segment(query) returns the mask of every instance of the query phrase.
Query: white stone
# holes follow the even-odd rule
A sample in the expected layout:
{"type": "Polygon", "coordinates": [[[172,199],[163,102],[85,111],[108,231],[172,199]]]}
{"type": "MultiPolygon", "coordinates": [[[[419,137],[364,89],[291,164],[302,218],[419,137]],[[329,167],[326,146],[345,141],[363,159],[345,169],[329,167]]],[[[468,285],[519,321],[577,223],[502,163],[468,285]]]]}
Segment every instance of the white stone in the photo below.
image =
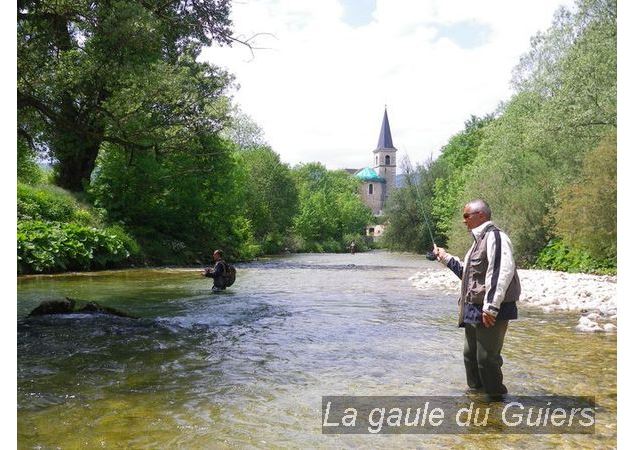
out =
{"type": "MultiPolygon", "coordinates": [[[[579,323],[575,328],[580,331],[600,331],[611,332],[616,329],[617,313],[617,278],[613,276],[600,276],[585,274],[577,274],[540,270],[521,270],[519,272],[522,289],[519,306],[537,307],[548,313],[554,311],[584,311],[579,323]]],[[[460,289],[460,283],[453,273],[442,269],[440,270],[429,270],[425,272],[418,272],[409,279],[415,287],[422,290],[437,289],[450,294],[458,293],[460,289]]]]}

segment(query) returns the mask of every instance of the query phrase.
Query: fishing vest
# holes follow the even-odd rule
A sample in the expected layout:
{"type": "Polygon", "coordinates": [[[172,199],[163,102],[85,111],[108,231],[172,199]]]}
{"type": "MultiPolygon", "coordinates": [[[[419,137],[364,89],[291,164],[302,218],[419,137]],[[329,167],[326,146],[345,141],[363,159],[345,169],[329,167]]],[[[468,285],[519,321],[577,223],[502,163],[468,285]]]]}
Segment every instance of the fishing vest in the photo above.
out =
{"type": "MultiPolygon", "coordinates": [[[[459,325],[463,322],[464,307],[465,303],[469,303],[481,305],[484,303],[486,290],[485,282],[486,274],[489,263],[487,256],[487,237],[490,232],[500,233],[500,229],[490,223],[476,240],[472,249],[466,261],[467,262],[463,270],[461,293],[459,301],[460,308],[459,315],[459,325]]],[[[515,267],[512,280],[506,291],[504,298],[502,302],[514,302],[518,300],[520,295],[521,289],[520,283],[516,268],[515,267]]],[[[501,247],[500,241],[496,247],[496,253],[495,257],[500,258],[501,247]]],[[[498,280],[498,273],[495,271],[492,277],[492,284],[496,284],[498,280]]]]}

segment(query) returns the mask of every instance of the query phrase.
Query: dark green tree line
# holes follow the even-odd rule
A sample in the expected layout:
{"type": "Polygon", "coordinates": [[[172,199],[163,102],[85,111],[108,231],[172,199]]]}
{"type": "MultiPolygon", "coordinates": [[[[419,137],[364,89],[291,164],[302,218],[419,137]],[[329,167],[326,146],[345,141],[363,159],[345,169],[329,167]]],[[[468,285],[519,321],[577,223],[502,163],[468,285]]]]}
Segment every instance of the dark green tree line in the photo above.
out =
{"type": "Polygon", "coordinates": [[[307,251],[344,251],[351,240],[356,240],[358,245],[362,245],[365,228],[372,221],[372,214],[369,208],[363,203],[359,194],[360,181],[343,170],[329,171],[319,163],[310,163],[297,166],[292,170],[298,187],[299,199],[298,211],[293,220],[293,230],[297,240],[293,244],[297,249],[307,251]]]}
{"type": "Polygon", "coordinates": [[[245,185],[245,199],[243,207],[243,213],[253,228],[254,239],[261,245],[261,253],[272,254],[278,253],[286,247],[285,238],[287,233],[291,227],[298,207],[298,194],[296,185],[289,166],[281,162],[278,154],[265,145],[246,149],[239,153],[246,172],[245,185]]]}

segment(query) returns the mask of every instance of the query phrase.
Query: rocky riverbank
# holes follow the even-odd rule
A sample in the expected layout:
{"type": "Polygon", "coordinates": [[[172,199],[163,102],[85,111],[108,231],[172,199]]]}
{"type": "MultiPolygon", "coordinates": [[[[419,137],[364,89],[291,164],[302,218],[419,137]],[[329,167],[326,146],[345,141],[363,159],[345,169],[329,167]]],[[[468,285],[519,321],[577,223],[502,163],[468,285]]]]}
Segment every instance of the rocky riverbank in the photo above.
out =
{"type": "MultiPolygon", "coordinates": [[[[538,270],[518,270],[522,288],[522,293],[519,301],[525,306],[540,308],[545,312],[560,311],[575,311],[581,314],[576,330],[591,332],[614,332],[617,328],[617,277],[538,270]]],[[[448,270],[430,270],[418,272],[409,279],[415,287],[422,290],[433,289],[442,290],[449,293],[459,293],[460,283],[457,277],[448,270]]]]}

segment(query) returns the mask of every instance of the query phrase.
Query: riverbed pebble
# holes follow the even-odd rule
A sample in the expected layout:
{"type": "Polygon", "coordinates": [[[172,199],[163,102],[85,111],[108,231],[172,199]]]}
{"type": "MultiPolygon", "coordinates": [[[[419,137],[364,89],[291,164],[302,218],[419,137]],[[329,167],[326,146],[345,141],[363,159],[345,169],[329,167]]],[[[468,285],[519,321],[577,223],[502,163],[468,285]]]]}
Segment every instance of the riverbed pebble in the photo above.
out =
{"type": "MultiPolygon", "coordinates": [[[[522,293],[519,301],[524,305],[539,308],[545,312],[564,311],[573,311],[581,314],[576,330],[587,332],[615,332],[617,328],[617,280],[615,276],[606,276],[539,270],[518,270],[522,288],[522,293]]],[[[458,295],[460,288],[460,280],[449,270],[428,269],[416,273],[409,279],[417,289],[425,290],[434,289],[458,295]]]]}

